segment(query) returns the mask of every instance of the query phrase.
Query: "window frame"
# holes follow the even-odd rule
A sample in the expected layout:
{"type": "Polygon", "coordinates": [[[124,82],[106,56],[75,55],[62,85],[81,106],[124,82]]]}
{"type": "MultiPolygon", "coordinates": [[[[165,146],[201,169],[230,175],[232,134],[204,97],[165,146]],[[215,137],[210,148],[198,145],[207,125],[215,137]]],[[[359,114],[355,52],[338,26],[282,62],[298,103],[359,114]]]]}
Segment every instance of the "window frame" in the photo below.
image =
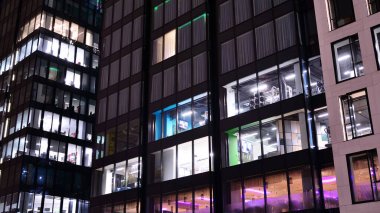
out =
{"type": "MultiPolygon", "coordinates": [[[[374,48],[374,52],[376,59],[377,70],[380,70],[380,40],[379,38],[378,43],[376,47],[376,35],[375,30],[379,30],[378,34],[380,34],[380,24],[372,27],[371,28],[371,33],[373,46],[374,48]]],[[[380,13],[380,10],[379,11],[380,13]]]]}
{"type": "MultiPolygon", "coordinates": [[[[360,70],[356,70],[355,67],[356,66],[354,58],[355,59],[356,57],[354,53],[353,54],[352,45],[356,42],[352,42],[352,38],[357,37],[357,42],[359,43],[359,47],[360,47],[360,43],[358,34],[354,34],[335,41],[331,43],[331,55],[333,60],[334,70],[335,80],[336,84],[337,84],[351,80],[357,78],[364,76],[365,76],[364,72],[363,75],[358,75],[360,70]],[[338,60],[336,57],[336,50],[335,45],[347,40],[348,42],[348,44],[342,46],[350,45],[350,54],[351,60],[353,64],[354,72],[355,76],[343,80],[339,80],[338,77],[338,60]]],[[[360,62],[363,64],[363,60],[360,62]]],[[[363,67],[363,69],[365,69],[364,66],[363,67]]],[[[361,55],[361,50],[360,53],[361,55]]]]}
{"type": "MultiPolygon", "coordinates": [[[[363,88],[363,89],[356,90],[349,93],[347,93],[339,97],[339,99],[341,107],[341,119],[344,130],[344,134],[345,140],[343,141],[352,141],[352,140],[368,136],[373,135],[374,133],[372,118],[370,106],[368,97],[368,93],[367,88],[363,88]],[[366,95],[366,100],[368,109],[368,113],[371,126],[371,132],[372,133],[359,136],[354,136],[352,133],[352,139],[347,139],[347,131],[346,124],[344,120],[346,115],[345,116],[344,111],[343,98],[347,97],[351,95],[359,92],[363,92],[364,91],[366,95]]],[[[353,106],[352,105],[352,102],[350,100],[349,105],[353,106]]],[[[352,122],[350,118],[350,123],[353,123],[352,122]]],[[[351,129],[354,129],[352,127],[352,124],[351,125],[351,129]]],[[[353,116],[349,115],[350,117],[351,118],[353,116]]],[[[349,130],[351,131],[353,130],[349,130]]]]}
{"type": "MultiPolygon", "coordinates": [[[[348,177],[350,186],[350,192],[351,200],[352,204],[359,204],[379,201],[380,199],[376,199],[376,197],[373,184],[375,184],[380,183],[380,180],[378,180],[374,181],[370,170],[372,168],[374,168],[374,159],[375,153],[378,157],[376,149],[372,149],[370,150],[366,150],[358,152],[352,153],[346,155],[346,160],[348,173],[348,177]],[[369,170],[368,171],[370,177],[370,181],[372,193],[372,200],[360,201],[355,201],[355,196],[352,178],[350,178],[352,175],[351,165],[350,160],[351,157],[356,156],[364,155],[365,154],[366,156],[369,170]]],[[[375,178],[376,177],[376,173],[374,173],[375,178]]],[[[380,190],[379,188],[378,191],[380,190]]]]}

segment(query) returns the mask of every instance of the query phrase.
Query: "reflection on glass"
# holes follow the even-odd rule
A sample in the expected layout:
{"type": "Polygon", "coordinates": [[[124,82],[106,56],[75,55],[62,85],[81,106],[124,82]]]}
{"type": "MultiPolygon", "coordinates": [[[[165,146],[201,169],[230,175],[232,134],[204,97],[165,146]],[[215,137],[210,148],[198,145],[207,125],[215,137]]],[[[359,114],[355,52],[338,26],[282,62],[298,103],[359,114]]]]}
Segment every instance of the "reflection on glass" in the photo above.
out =
{"type": "Polygon", "coordinates": [[[183,213],[192,213],[193,211],[193,204],[192,191],[188,191],[186,192],[180,192],[178,193],[178,197],[177,204],[178,212],[183,213]]]}
{"type": "Polygon", "coordinates": [[[242,127],[240,132],[241,148],[241,155],[242,163],[244,163],[260,159],[262,157],[261,153],[261,146],[260,133],[259,122],[256,122],[242,127]]]}
{"type": "Polygon", "coordinates": [[[323,108],[317,109],[316,109],[314,113],[315,116],[314,119],[316,131],[316,135],[318,143],[318,149],[324,149],[331,146],[330,128],[329,125],[328,112],[326,107],[323,108]]]}
{"type": "Polygon", "coordinates": [[[266,194],[267,200],[266,198],[267,204],[266,209],[268,213],[288,212],[289,211],[288,198],[287,179],[285,173],[278,173],[280,174],[271,175],[266,177],[266,194]]]}
{"type": "Polygon", "coordinates": [[[351,189],[352,196],[354,202],[360,202],[378,200],[378,180],[380,179],[379,168],[379,161],[376,150],[372,150],[367,152],[356,154],[349,156],[349,165],[351,189]]]}
{"type": "Polygon", "coordinates": [[[321,171],[322,184],[323,188],[323,192],[325,207],[326,209],[335,208],[339,207],[339,201],[337,187],[335,170],[334,167],[329,167],[325,168],[322,168],[321,171]]]}
{"type": "Polygon", "coordinates": [[[281,96],[283,100],[290,98],[302,93],[303,91],[301,76],[300,65],[299,67],[298,58],[297,60],[293,60],[280,65],[279,73],[280,73],[281,96]]]}
{"type": "Polygon", "coordinates": [[[304,112],[304,110],[297,110],[299,111],[291,112],[289,113],[284,115],[285,137],[286,149],[287,153],[293,152],[305,149],[309,148],[308,147],[308,141],[306,125],[306,120],[304,112]]]}
{"type": "Polygon", "coordinates": [[[346,136],[346,140],[350,140],[354,138],[366,135],[372,134],[372,126],[367,97],[367,94],[365,90],[346,95],[341,97],[342,106],[343,110],[344,121],[346,136]]]}
{"type": "Polygon", "coordinates": [[[276,117],[275,117],[268,119],[262,121],[261,132],[262,141],[263,145],[263,152],[265,158],[275,156],[282,154],[284,154],[284,146],[282,122],[280,116],[276,117]]]}
{"type": "Polygon", "coordinates": [[[187,176],[192,175],[192,142],[188,142],[183,144],[178,145],[178,178],[187,176]]]}
{"type": "Polygon", "coordinates": [[[168,137],[176,134],[176,114],[177,114],[176,110],[175,105],[171,105],[163,110],[164,128],[164,137],[168,137]]]}
{"type": "Polygon", "coordinates": [[[344,40],[333,44],[334,53],[336,66],[336,74],[338,82],[357,77],[364,75],[364,69],[362,61],[359,40],[357,34],[344,40]]]}
{"type": "Polygon", "coordinates": [[[179,133],[184,132],[188,130],[192,129],[192,123],[193,111],[191,107],[191,99],[188,99],[179,103],[178,104],[178,131],[179,133]]]}
{"type": "Polygon", "coordinates": [[[201,189],[195,190],[194,195],[195,198],[194,203],[195,209],[194,213],[201,213],[210,212],[211,208],[211,203],[212,199],[209,188],[205,188],[201,189]]]}
{"type": "Polygon", "coordinates": [[[275,67],[264,70],[258,73],[259,83],[257,88],[252,90],[254,94],[257,94],[259,98],[259,105],[262,106],[268,105],[280,101],[280,92],[278,78],[278,74],[277,69],[278,68],[275,67]]]}
{"type": "Polygon", "coordinates": [[[291,210],[294,211],[309,209],[313,208],[313,185],[312,185],[310,169],[309,167],[304,167],[303,169],[290,171],[289,174],[289,184],[291,204],[291,210]]]}
{"type": "Polygon", "coordinates": [[[233,181],[235,182],[230,182],[226,183],[225,190],[226,190],[225,209],[226,212],[241,212],[243,211],[242,202],[242,189],[241,182],[239,181],[233,181]]]}
{"type": "Polygon", "coordinates": [[[265,211],[265,203],[264,196],[265,194],[264,189],[263,178],[261,177],[254,177],[256,178],[252,178],[245,180],[244,184],[245,188],[244,190],[245,204],[245,212],[250,213],[264,213],[265,211]]]}

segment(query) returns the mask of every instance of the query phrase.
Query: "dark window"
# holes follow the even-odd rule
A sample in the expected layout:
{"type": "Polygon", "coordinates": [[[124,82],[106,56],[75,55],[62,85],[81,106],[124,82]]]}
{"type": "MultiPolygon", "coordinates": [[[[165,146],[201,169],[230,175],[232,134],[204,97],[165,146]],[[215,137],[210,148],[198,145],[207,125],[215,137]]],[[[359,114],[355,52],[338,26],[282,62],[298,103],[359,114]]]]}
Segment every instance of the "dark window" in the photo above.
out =
{"type": "Polygon", "coordinates": [[[353,203],[364,202],[379,200],[379,196],[378,185],[380,177],[378,172],[379,166],[379,161],[376,150],[372,150],[363,152],[352,154],[347,157],[348,162],[348,166],[350,181],[351,191],[351,195],[353,203]]]}
{"type": "Polygon", "coordinates": [[[354,21],[355,21],[355,17],[352,0],[328,0],[329,13],[330,25],[330,29],[333,30],[350,23],[354,21]]]}
{"type": "Polygon", "coordinates": [[[376,13],[380,11],[380,0],[368,0],[368,5],[369,13],[372,14],[376,13]]]}
{"type": "Polygon", "coordinates": [[[341,96],[342,109],[343,113],[343,119],[345,128],[346,140],[350,140],[359,137],[372,134],[373,133],[372,126],[371,117],[367,95],[366,89],[360,91],[341,96]]]}
{"type": "Polygon", "coordinates": [[[335,67],[336,77],[336,81],[339,82],[353,78],[359,77],[364,75],[364,67],[362,61],[360,46],[358,37],[359,36],[355,35],[333,43],[333,47],[335,67]]]}

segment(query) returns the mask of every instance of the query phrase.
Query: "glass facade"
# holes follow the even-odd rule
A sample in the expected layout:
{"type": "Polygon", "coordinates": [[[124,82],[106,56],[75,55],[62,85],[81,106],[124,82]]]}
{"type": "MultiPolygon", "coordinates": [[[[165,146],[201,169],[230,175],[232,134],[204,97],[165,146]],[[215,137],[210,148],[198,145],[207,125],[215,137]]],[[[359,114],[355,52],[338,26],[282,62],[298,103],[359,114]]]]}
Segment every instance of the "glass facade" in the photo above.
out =
{"type": "Polygon", "coordinates": [[[96,95],[100,42],[99,34],[101,22],[101,1],[89,0],[82,1],[62,0],[40,0],[32,2],[10,1],[0,3],[0,28],[5,29],[12,25],[11,31],[3,30],[10,36],[5,40],[1,39],[0,45],[3,49],[3,43],[12,43],[13,48],[0,53],[0,79],[1,89],[0,106],[1,110],[0,121],[0,186],[0,212],[61,212],[84,213],[89,212],[91,169],[93,161],[93,140],[96,106],[96,95]],[[12,9],[11,15],[8,9],[12,9]]]}

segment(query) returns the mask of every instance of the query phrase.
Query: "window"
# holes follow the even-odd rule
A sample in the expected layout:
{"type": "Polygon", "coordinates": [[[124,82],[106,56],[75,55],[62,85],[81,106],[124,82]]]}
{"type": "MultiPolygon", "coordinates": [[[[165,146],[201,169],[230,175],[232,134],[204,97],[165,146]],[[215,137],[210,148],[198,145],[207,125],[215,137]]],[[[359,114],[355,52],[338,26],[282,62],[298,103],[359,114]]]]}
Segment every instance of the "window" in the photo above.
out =
{"type": "Polygon", "coordinates": [[[241,35],[236,38],[237,54],[237,61],[238,67],[251,63],[254,59],[253,44],[253,31],[250,31],[241,35]]]}
{"type": "Polygon", "coordinates": [[[269,22],[255,29],[256,39],[256,50],[257,58],[260,59],[272,54],[275,50],[274,26],[273,22],[269,22]]]}
{"type": "Polygon", "coordinates": [[[174,29],[163,36],[158,38],[153,41],[153,55],[152,64],[155,64],[167,59],[175,55],[176,53],[176,30],[174,29]]]}
{"type": "Polygon", "coordinates": [[[224,73],[225,73],[232,70],[236,68],[235,51],[235,44],[234,39],[231,40],[226,42],[222,44],[221,45],[221,72],[224,73]]]}
{"type": "Polygon", "coordinates": [[[368,4],[369,14],[373,14],[379,12],[380,10],[380,1],[378,0],[368,0],[368,4]]]}
{"type": "Polygon", "coordinates": [[[339,82],[364,75],[364,69],[361,54],[359,41],[357,35],[352,36],[337,42],[333,43],[334,58],[336,78],[337,82],[339,82]]]}
{"type": "Polygon", "coordinates": [[[232,27],[233,25],[233,4],[232,6],[233,1],[232,0],[228,0],[219,6],[219,31],[221,32],[226,30],[232,27]]]}
{"type": "Polygon", "coordinates": [[[271,1],[265,0],[253,0],[253,5],[254,15],[257,15],[265,11],[269,10],[272,6],[271,1]]]}
{"type": "Polygon", "coordinates": [[[329,167],[326,167],[321,169],[321,174],[323,190],[323,194],[324,198],[325,206],[326,209],[337,208],[339,207],[339,201],[337,187],[335,170],[333,166],[329,167]]]}
{"type": "Polygon", "coordinates": [[[371,114],[369,108],[369,104],[366,90],[360,90],[362,91],[355,92],[342,96],[341,97],[342,110],[343,114],[342,113],[343,118],[342,119],[344,124],[345,134],[345,139],[350,140],[359,137],[371,134],[373,133],[372,129],[371,114]]]}
{"type": "Polygon", "coordinates": [[[316,133],[317,141],[318,145],[318,149],[324,149],[330,147],[331,147],[331,140],[329,122],[328,116],[328,112],[326,107],[318,109],[315,109],[314,113],[315,117],[314,118],[316,133]]]}
{"type": "Polygon", "coordinates": [[[330,30],[333,30],[355,21],[355,17],[353,5],[352,0],[327,0],[329,13],[330,25],[330,30]]]}
{"type": "MultiPolygon", "coordinates": [[[[377,27],[372,30],[373,32],[373,37],[375,42],[374,47],[375,45],[375,53],[376,53],[378,69],[380,69],[380,26],[378,27],[377,27]]],[[[379,7],[380,9],[380,4],[379,7]]]]}
{"type": "Polygon", "coordinates": [[[296,44],[296,33],[297,31],[295,27],[295,22],[294,13],[290,13],[288,14],[283,16],[275,20],[276,28],[277,47],[279,51],[283,50],[296,44]]]}
{"type": "Polygon", "coordinates": [[[234,0],[235,7],[235,23],[237,24],[242,23],[242,22],[251,18],[251,0],[234,0]]]}
{"type": "Polygon", "coordinates": [[[380,177],[379,170],[379,161],[376,150],[370,150],[364,152],[352,154],[347,156],[349,176],[351,189],[351,195],[353,203],[365,202],[378,200],[379,198],[378,196],[379,192],[378,190],[380,177]]]}

